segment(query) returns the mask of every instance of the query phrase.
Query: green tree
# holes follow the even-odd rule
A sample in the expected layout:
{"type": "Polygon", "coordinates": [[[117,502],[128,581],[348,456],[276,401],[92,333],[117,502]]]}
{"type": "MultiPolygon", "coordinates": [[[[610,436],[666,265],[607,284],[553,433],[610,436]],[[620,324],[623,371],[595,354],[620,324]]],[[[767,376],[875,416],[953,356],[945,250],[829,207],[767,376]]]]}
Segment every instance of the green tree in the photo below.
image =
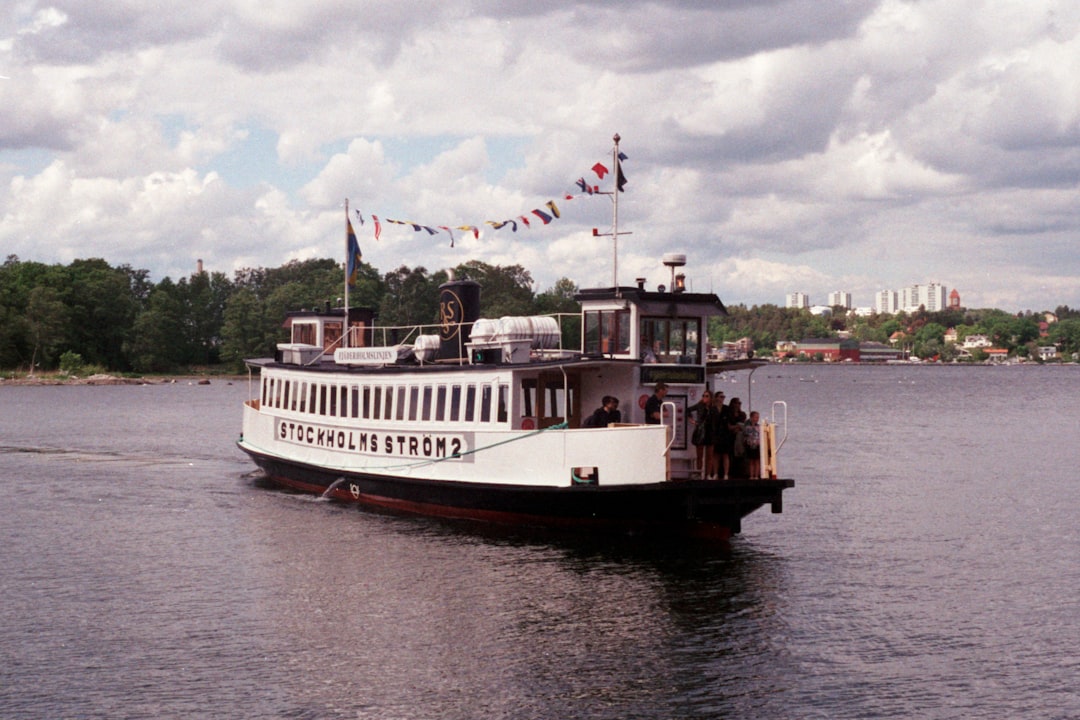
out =
{"type": "Polygon", "coordinates": [[[519,265],[505,266],[492,265],[474,260],[457,266],[454,270],[454,277],[461,280],[469,279],[477,282],[481,285],[480,308],[481,316],[492,318],[528,315],[534,311],[533,290],[533,281],[529,272],[519,265]]]}
{"type": "Polygon", "coordinates": [[[1057,346],[1061,356],[1066,359],[1073,359],[1073,355],[1080,352],[1080,314],[1051,324],[1048,330],[1048,340],[1057,346]]]}
{"type": "Polygon", "coordinates": [[[50,287],[38,287],[31,290],[26,312],[26,319],[33,348],[31,358],[31,372],[40,365],[51,367],[64,340],[64,329],[67,323],[67,309],[59,299],[58,293],[50,287]]]}
{"type": "Polygon", "coordinates": [[[431,276],[424,267],[410,268],[404,265],[386,274],[383,280],[385,292],[379,307],[380,325],[395,327],[419,325],[435,325],[438,321],[438,310],[439,286],[447,280],[447,273],[439,271],[431,276]]]}
{"type": "Polygon", "coordinates": [[[82,355],[87,364],[100,365],[112,369],[126,369],[127,361],[123,349],[141,305],[133,287],[138,275],[128,268],[113,268],[103,259],[95,258],[75,261],[61,271],[62,285],[58,288],[69,311],[69,326],[66,347],[82,355]]]}
{"type": "Polygon", "coordinates": [[[141,372],[165,372],[177,370],[185,364],[191,355],[185,341],[185,312],[183,292],[167,277],[150,292],[148,308],[136,318],[130,340],[125,345],[125,351],[134,369],[141,372]]]}
{"type": "Polygon", "coordinates": [[[236,368],[241,368],[244,358],[253,357],[264,357],[272,355],[276,339],[273,329],[268,328],[262,305],[250,288],[243,287],[233,293],[227,302],[223,316],[221,356],[223,361],[231,364],[236,368]]]}

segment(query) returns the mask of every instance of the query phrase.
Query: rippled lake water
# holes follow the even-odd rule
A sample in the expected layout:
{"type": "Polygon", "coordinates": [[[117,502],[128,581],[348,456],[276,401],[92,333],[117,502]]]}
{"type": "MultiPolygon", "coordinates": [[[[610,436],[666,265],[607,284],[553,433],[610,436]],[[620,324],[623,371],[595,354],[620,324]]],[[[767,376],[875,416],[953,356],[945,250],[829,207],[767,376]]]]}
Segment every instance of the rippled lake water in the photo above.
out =
{"type": "Polygon", "coordinates": [[[796,367],[766,368],[723,387],[767,413],[774,399],[789,403],[789,437],[780,456],[782,475],[796,478],[780,516],[759,510],[727,548],[528,536],[376,514],[263,488],[246,457],[234,447],[247,384],[0,388],[0,718],[252,717],[421,719],[488,718],[1072,718],[1080,716],[1080,540],[1078,536],[1080,367],[796,367]]]}

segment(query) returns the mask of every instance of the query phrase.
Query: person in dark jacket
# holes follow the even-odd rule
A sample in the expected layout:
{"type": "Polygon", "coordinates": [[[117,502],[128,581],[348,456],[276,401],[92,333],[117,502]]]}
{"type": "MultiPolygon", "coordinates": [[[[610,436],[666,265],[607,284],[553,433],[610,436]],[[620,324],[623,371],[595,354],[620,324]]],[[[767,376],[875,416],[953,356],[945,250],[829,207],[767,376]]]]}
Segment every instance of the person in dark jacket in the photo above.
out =
{"type": "Polygon", "coordinates": [[[645,422],[648,424],[661,424],[662,420],[662,407],[663,399],[666,395],[668,391],[667,383],[659,382],[654,387],[654,394],[647,399],[645,406],[645,422]]]}
{"type": "Polygon", "coordinates": [[[687,416],[693,428],[691,440],[696,450],[696,466],[700,473],[700,478],[705,479],[715,474],[714,461],[714,435],[717,423],[715,416],[718,412],[713,405],[712,393],[707,389],[702,394],[700,401],[687,408],[687,416]]]}
{"type": "Polygon", "coordinates": [[[618,410],[619,400],[612,396],[604,396],[602,399],[602,406],[599,408],[583,422],[583,427],[600,428],[608,427],[609,424],[621,422],[621,412],[618,410]]]}

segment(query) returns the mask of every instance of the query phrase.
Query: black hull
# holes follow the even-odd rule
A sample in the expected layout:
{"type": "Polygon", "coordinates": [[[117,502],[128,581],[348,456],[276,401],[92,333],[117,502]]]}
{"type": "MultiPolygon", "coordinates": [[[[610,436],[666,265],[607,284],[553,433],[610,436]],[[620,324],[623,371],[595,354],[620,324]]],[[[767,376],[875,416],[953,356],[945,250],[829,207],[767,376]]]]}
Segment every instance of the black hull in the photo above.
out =
{"type": "Polygon", "coordinates": [[[634,486],[588,486],[557,488],[537,488],[488,483],[467,483],[341,472],[259,454],[242,447],[275,484],[305,493],[324,495],[333,499],[403,513],[538,528],[567,528],[724,539],[741,531],[741,519],[767,503],[775,514],[782,511],[782,491],[795,485],[793,480],[678,481],[634,486]]]}

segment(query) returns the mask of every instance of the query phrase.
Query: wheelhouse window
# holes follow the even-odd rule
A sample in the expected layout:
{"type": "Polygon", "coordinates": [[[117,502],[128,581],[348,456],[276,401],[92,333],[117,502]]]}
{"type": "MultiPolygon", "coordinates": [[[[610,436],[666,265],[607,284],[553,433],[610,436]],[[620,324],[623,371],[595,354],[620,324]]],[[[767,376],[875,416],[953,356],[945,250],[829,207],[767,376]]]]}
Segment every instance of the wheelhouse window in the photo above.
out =
{"type": "Polygon", "coordinates": [[[642,318],[640,328],[641,358],[646,362],[692,364],[701,363],[700,335],[701,318],[642,318]]]}
{"type": "Polygon", "coordinates": [[[312,322],[300,322],[294,321],[292,325],[292,342],[312,345],[316,345],[317,327],[316,323],[312,322]]]}
{"type": "Polygon", "coordinates": [[[591,354],[630,354],[630,310],[601,310],[599,311],[589,311],[585,312],[584,335],[584,352],[591,354]]]}

